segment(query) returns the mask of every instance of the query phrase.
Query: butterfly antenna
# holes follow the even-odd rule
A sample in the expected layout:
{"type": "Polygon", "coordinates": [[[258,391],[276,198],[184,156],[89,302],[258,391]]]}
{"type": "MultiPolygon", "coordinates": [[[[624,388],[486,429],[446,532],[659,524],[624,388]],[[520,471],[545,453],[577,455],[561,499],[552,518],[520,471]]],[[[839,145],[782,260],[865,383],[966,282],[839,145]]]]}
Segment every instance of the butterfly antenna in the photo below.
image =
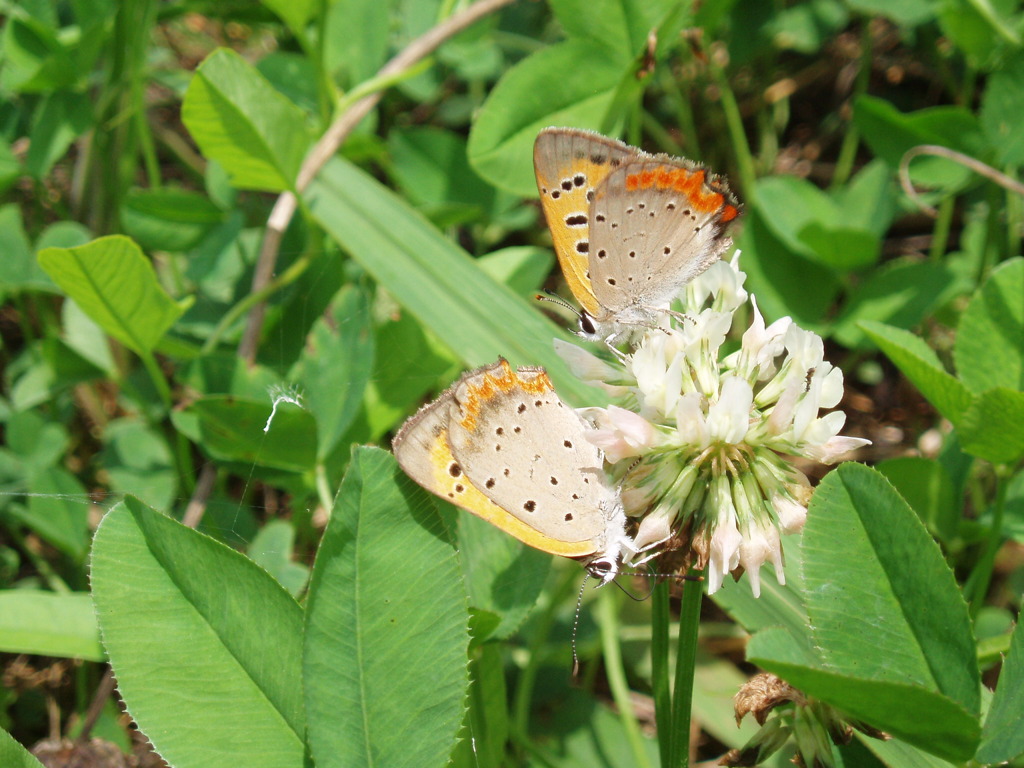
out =
{"type": "Polygon", "coordinates": [[[540,301],[548,301],[559,305],[570,311],[579,318],[582,314],[567,301],[550,290],[546,290],[543,294],[541,293],[535,294],[534,299],[540,301]]]}
{"type": "Polygon", "coordinates": [[[577,678],[579,673],[579,662],[577,652],[576,641],[582,605],[583,594],[590,576],[589,572],[586,572],[579,592],[575,611],[572,631],[571,636],[571,647],[573,662],[572,678],[577,678]]]}

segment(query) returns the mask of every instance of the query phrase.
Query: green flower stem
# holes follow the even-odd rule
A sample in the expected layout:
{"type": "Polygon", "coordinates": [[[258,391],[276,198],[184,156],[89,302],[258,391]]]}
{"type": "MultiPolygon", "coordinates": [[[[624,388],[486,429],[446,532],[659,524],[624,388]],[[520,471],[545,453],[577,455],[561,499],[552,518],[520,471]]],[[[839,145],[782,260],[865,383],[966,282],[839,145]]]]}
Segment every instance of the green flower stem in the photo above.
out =
{"type": "MultiPolygon", "coordinates": [[[[830,187],[834,191],[847,182],[852,172],[859,143],[859,130],[851,121],[840,148],[830,187]]],[[[865,20],[861,28],[861,52],[859,68],[850,101],[854,101],[861,95],[867,92],[872,66],[873,42],[871,29],[872,25],[865,20]]]]}
{"type": "Polygon", "coordinates": [[[669,737],[670,746],[669,761],[663,768],[686,768],[689,764],[691,710],[701,602],[703,595],[703,586],[699,583],[688,583],[684,585],[680,610],[678,642],[677,647],[675,678],[672,694],[672,714],[669,737]]]}
{"type": "Polygon", "coordinates": [[[738,103],[728,81],[726,74],[722,68],[712,62],[708,67],[719,90],[722,108],[726,121],[737,162],[739,179],[748,196],[753,189],[756,178],[756,165],[747,140],[738,103]]]}
{"type": "Polygon", "coordinates": [[[252,307],[266,300],[275,293],[295,281],[309,266],[312,260],[310,254],[302,254],[286,271],[259,290],[248,294],[228,311],[221,319],[202,347],[201,356],[206,356],[212,353],[219,343],[224,334],[239,317],[243,315],[252,307]]]}
{"type": "Polygon", "coordinates": [[[1002,533],[1005,504],[1009,483],[1009,473],[1005,467],[997,467],[995,473],[997,485],[991,523],[985,548],[965,584],[964,591],[972,618],[976,618],[979,611],[983,606],[990,584],[997,554],[1003,541],[1002,533]]]}
{"type": "Polygon", "coordinates": [[[633,754],[633,765],[639,768],[652,768],[648,758],[639,725],[636,719],[621,654],[618,593],[606,588],[600,591],[597,603],[605,670],[613,698],[619,711],[619,715],[633,754]]]}
{"type": "Polygon", "coordinates": [[[943,199],[939,205],[938,214],[929,251],[929,258],[934,261],[943,260],[948,244],[955,204],[955,199],[952,195],[943,199]]]}
{"type": "Polygon", "coordinates": [[[669,581],[661,580],[654,588],[651,599],[652,603],[651,647],[652,663],[652,690],[655,706],[655,718],[657,729],[661,766],[669,766],[672,705],[671,690],[669,680],[670,609],[670,598],[669,581]]]}

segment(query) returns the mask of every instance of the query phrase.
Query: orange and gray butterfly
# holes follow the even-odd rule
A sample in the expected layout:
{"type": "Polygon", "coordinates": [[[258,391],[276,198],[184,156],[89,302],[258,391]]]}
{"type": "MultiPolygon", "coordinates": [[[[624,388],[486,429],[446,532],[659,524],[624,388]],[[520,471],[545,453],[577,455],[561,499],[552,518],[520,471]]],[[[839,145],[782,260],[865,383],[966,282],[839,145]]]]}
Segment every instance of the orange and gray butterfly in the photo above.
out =
{"type": "Polygon", "coordinates": [[[682,286],[712,264],[732,243],[724,234],[724,226],[739,215],[739,209],[724,180],[711,176],[691,161],[662,155],[654,156],[593,133],[571,129],[549,128],[540,133],[535,144],[534,164],[543,207],[567,283],[583,310],[580,325],[583,336],[605,339],[623,326],[648,324],[658,309],[672,300],[682,286]]]}
{"type": "Polygon", "coordinates": [[[666,307],[685,285],[710,267],[731,245],[731,239],[725,235],[724,225],[739,215],[727,189],[720,181],[708,179],[705,171],[689,161],[653,159],[628,163],[613,171],[598,188],[590,210],[590,266],[591,288],[601,308],[594,318],[600,324],[643,324],[650,321],[653,309],[666,307]]]}
{"type": "Polygon", "coordinates": [[[396,459],[409,476],[426,489],[488,521],[527,544],[550,553],[600,563],[599,576],[610,579],[631,542],[625,531],[625,516],[618,492],[604,476],[601,452],[584,438],[584,425],[575,411],[561,402],[542,368],[520,368],[517,372],[502,358],[496,363],[468,373],[436,401],[424,407],[403,426],[393,442],[396,459]]]}

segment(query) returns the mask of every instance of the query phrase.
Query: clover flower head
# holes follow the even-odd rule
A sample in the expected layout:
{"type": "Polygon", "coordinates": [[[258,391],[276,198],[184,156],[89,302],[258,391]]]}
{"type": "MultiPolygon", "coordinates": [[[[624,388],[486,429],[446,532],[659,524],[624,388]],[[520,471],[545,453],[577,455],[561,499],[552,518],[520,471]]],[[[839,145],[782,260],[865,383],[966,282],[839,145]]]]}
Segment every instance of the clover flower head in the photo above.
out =
{"type": "Polygon", "coordinates": [[[706,568],[709,592],[716,592],[729,574],[742,568],[749,576],[754,594],[760,594],[760,566],[770,563],[780,581],[784,581],[782,535],[800,531],[805,521],[811,492],[809,479],[790,462],[793,455],[830,465],[870,441],[840,435],[846,415],[833,409],[843,397],[843,372],[825,361],[822,338],[784,317],[767,326],[754,298],[744,288],[745,277],[736,259],[717,262],[682,289],[682,311],[668,311],[636,341],[630,352],[619,352],[610,363],[563,341],[555,347],[578,377],[603,386],[620,404],[581,411],[591,427],[587,438],[603,449],[614,474],[620,481],[625,509],[637,522],[634,544],[641,553],[654,551],[667,540],[688,536],[699,567],[706,568]],[[749,302],[751,321],[736,350],[726,354],[726,343],[738,309],[749,302]]]}

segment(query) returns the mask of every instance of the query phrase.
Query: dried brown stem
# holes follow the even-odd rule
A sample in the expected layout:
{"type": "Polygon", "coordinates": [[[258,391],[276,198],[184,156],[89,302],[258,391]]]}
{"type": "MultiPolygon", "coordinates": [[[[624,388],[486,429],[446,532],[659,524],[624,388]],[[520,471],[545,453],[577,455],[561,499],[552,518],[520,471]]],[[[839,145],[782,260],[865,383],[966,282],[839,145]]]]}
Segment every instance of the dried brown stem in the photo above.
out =
{"type": "MultiPolygon", "coordinates": [[[[407,70],[431,53],[444,42],[484,17],[509,4],[514,0],[480,0],[436,26],[412,42],[382,67],[376,78],[392,77],[407,70]]],[[[382,91],[377,91],[360,99],[338,117],[307,155],[297,176],[296,190],[301,193],[338,149],[350,133],[376,105],[382,97],[382,91]]],[[[260,291],[273,276],[280,245],[283,235],[297,208],[297,200],[293,192],[285,192],[280,195],[271,212],[253,279],[252,292],[260,291]]],[[[254,361],[266,305],[262,302],[252,307],[238,350],[238,355],[251,365],[254,361]]]]}
{"type": "Polygon", "coordinates": [[[921,200],[909,177],[909,164],[913,158],[923,155],[938,156],[958,163],[1014,193],[1024,196],[1024,185],[974,158],[943,146],[935,145],[920,145],[911,148],[903,156],[900,163],[899,172],[901,186],[910,199],[924,212],[935,218],[938,214],[937,210],[921,200]]]}

